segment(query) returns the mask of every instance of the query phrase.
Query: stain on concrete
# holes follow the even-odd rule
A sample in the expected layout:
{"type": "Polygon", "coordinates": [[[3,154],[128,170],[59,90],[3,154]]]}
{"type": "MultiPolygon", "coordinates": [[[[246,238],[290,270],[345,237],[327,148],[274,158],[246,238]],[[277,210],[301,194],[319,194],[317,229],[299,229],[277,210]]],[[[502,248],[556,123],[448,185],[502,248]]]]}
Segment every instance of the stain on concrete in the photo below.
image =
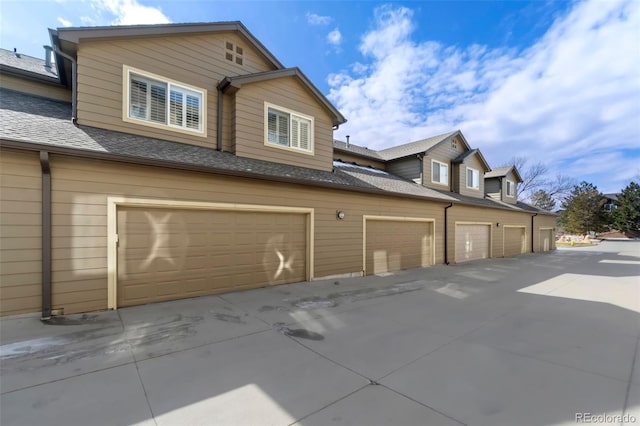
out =
{"type": "Polygon", "coordinates": [[[42,323],[48,325],[65,326],[76,325],[99,324],[105,324],[113,321],[113,320],[96,315],[83,314],[83,315],[77,318],[73,318],[61,316],[54,316],[47,320],[43,320],[42,323]]]}
{"type": "Polygon", "coordinates": [[[215,312],[214,317],[220,321],[238,324],[246,324],[246,322],[238,315],[234,315],[222,313],[216,313],[215,312]]]}
{"type": "Polygon", "coordinates": [[[287,312],[291,312],[289,311],[291,310],[286,307],[282,306],[276,306],[264,305],[257,310],[260,312],[269,312],[274,311],[287,312]]]}
{"type": "Polygon", "coordinates": [[[273,325],[277,331],[283,334],[291,337],[304,339],[318,341],[324,340],[324,336],[322,334],[305,329],[292,329],[288,327],[282,323],[277,323],[273,325]]]}
{"type": "Polygon", "coordinates": [[[369,288],[364,288],[331,293],[324,297],[316,296],[307,297],[291,301],[291,305],[296,308],[308,310],[333,308],[342,304],[396,295],[421,290],[425,287],[427,281],[415,281],[395,284],[390,286],[369,288]]]}

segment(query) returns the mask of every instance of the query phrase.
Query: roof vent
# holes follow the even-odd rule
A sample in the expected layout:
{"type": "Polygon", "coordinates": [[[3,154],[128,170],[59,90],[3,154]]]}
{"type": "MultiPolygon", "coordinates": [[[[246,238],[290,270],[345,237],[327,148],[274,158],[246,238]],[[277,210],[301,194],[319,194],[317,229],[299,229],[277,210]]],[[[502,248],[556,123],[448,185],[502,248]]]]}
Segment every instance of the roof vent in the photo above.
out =
{"type": "Polygon", "coordinates": [[[15,55],[17,58],[21,58],[21,54],[17,52],[17,48],[14,48],[13,50],[15,55]]]}
{"type": "Polygon", "coordinates": [[[349,148],[349,143],[350,135],[346,135],[346,147],[349,148]]]}
{"type": "Polygon", "coordinates": [[[44,45],[46,46],[43,46],[45,50],[45,68],[48,70],[52,69],[51,68],[51,61],[52,47],[50,46],[44,45]]]}

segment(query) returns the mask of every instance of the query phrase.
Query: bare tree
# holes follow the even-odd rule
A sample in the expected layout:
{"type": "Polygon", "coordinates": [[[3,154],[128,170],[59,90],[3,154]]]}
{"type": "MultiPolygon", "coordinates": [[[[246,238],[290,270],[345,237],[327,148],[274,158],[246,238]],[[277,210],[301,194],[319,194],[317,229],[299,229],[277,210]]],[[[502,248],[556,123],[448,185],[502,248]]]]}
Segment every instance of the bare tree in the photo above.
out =
{"type": "Polygon", "coordinates": [[[516,157],[511,158],[505,166],[515,166],[524,181],[518,185],[518,197],[522,200],[532,201],[534,194],[538,191],[542,190],[558,203],[562,202],[572,190],[576,183],[574,179],[568,176],[560,174],[556,175],[555,179],[551,179],[547,178],[548,170],[547,166],[542,162],[538,162],[528,166],[528,159],[525,157],[516,157]]]}
{"type": "Polygon", "coordinates": [[[527,163],[528,161],[526,157],[512,157],[507,164],[502,165],[505,166],[515,166],[523,180],[518,186],[518,194],[521,199],[530,199],[533,193],[539,189],[542,189],[547,183],[545,176],[548,171],[547,167],[543,163],[539,162],[527,167],[527,163]]]}

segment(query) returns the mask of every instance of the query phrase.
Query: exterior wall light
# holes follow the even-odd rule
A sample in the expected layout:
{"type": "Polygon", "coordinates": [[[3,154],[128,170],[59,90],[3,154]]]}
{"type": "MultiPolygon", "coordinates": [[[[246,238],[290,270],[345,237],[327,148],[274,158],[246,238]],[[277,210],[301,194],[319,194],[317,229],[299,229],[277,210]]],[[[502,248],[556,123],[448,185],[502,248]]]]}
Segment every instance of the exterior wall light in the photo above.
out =
{"type": "Polygon", "coordinates": [[[343,220],[345,217],[346,216],[344,211],[336,211],[336,218],[339,220],[343,220]]]}
{"type": "Polygon", "coordinates": [[[498,221],[496,224],[496,227],[500,227],[500,223],[498,221]]]}

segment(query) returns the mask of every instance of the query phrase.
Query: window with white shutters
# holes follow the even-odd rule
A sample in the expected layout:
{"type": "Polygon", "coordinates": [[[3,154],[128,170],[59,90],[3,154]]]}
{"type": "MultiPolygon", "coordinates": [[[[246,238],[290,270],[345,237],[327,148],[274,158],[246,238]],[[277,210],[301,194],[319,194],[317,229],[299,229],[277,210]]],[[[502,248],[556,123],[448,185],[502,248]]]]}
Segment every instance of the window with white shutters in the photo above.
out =
{"type": "Polygon", "coordinates": [[[157,76],[147,75],[129,68],[125,66],[128,93],[126,98],[128,102],[127,114],[125,118],[131,121],[146,123],[155,126],[159,125],[190,132],[205,133],[204,124],[206,92],[182,85],[169,80],[164,81],[157,76]]]}
{"type": "Polygon", "coordinates": [[[283,108],[274,106],[269,104],[265,104],[265,120],[266,134],[265,141],[267,144],[299,150],[309,153],[313,151],[313,118],[296,113],[283,108]]]}

